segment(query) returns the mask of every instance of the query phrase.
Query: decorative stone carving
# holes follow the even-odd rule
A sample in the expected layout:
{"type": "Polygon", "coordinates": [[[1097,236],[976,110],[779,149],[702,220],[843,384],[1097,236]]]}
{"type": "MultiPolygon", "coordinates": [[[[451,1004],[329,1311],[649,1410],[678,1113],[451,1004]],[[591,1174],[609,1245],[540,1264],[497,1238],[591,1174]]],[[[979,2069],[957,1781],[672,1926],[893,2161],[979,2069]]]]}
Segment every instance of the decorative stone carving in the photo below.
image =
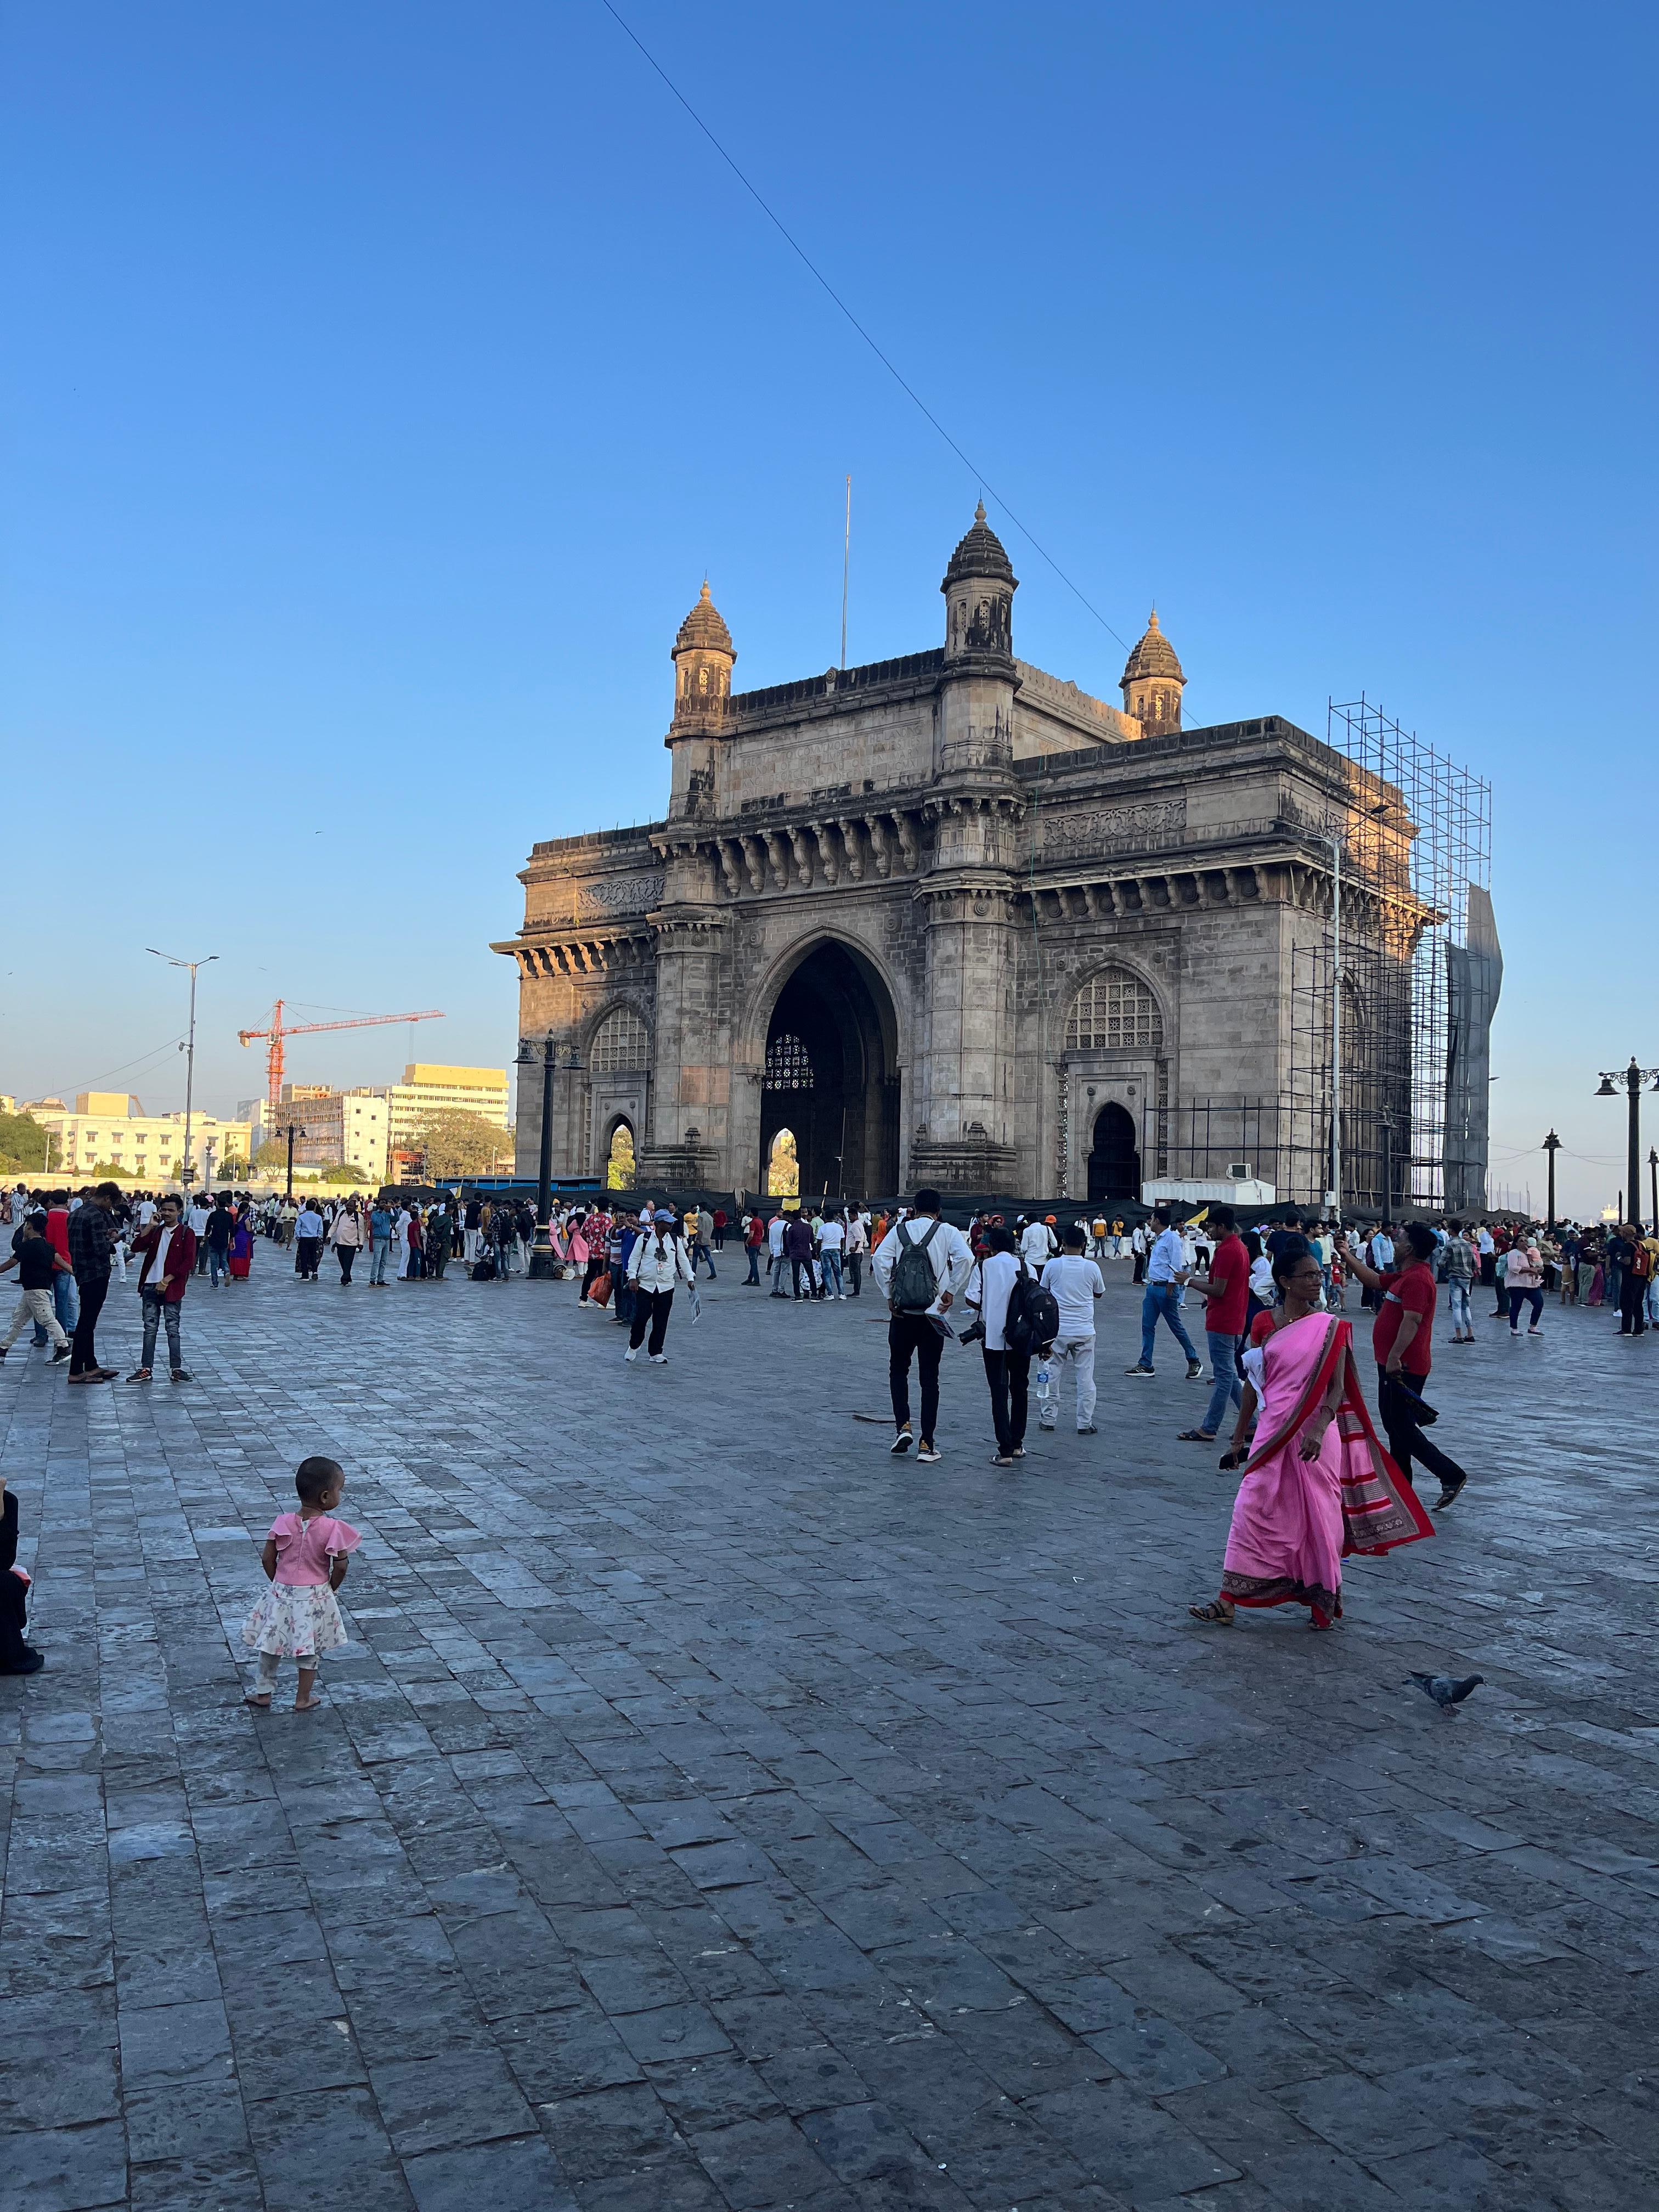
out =
{"type": "Polygon", "coordinates": [[[1042,849],[1045,854],[1068,855],[1083,851],[1103,851],[1127,839],[1165,835],[1185,830],[1186,800],[1183,795],[1093,811],[1044,817],[1042,849]]]}
{"type": "Polygon", "coordinates": [[[602,917],[611,915],[643,913],[661,902],[665,889],[665,875],[660,873],[605,878],[580,886],[579,912],[587,916],[602,917]]]}

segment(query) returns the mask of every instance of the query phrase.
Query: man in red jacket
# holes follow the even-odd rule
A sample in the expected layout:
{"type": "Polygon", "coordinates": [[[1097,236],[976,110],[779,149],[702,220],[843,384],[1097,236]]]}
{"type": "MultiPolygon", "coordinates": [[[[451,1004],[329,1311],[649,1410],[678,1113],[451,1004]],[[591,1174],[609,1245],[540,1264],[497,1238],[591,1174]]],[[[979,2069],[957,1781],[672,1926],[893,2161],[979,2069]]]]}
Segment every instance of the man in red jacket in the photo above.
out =
{"type": "Polygon", "coordinates": [[[181,1206],[179,1198],[169,1194],[161,1200],[159,1219],[137,1235],[131,1249],[142,1261],[138,1287],[143,1324],[143,1348],[139,1366],[126,1379],[130,1383],[149,1382],[158,1327],[165,1322],[170,1359],[171,1378],[176,1384],[192,1379],[183,1366],[180,1343],[179,1309],[192,1273],[197,1255],[197,1241],[191,1230],[181,1222],[181,1206]]]}

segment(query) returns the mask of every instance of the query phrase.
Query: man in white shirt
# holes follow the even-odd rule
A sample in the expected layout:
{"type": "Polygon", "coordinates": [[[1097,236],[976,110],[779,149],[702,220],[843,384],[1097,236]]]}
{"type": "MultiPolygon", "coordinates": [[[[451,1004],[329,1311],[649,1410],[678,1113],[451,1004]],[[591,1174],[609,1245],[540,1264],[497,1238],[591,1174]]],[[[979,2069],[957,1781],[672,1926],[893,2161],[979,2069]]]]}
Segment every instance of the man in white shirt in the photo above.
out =
{"type": "Polygon", "coordinates": [[[840,1213],[833,1212],[820,1223],[817,1232],[818,1250],[822,1265],[826,1300],[846,1300],[847,1295],[843,1269],[843,1256],[847,1238],[847,1224],[840,1213]]]}
{"type": "Polygon", "coordinates": [[[1097,1401],[1095,1301],[1103,1296],[1103,1279],[1096,1261],[1084,1256],[1085,1231],[1079,1223],[1066,1230],[1063,1255],[1050,1261],[1042,1271],[1042,1285],[1055,1297],[1060,1314],[1060,1328],[1049,1358],[1050,1389],[1046,1401],[1039,1399],[1039,1426],[1050,1430],[1056,1425],[1062,1374],[1068,1365],[1076,1372],[1076,1426],[1082,1436],[1097,1433],[1093,1417],[1097,1401]]]}
{"type": "Polygon", "coordinates": [[[1019,1253],[1034,1273],[1038,1273],[1058,1251],[1059,1247],[1050,1225],[1050,1219],[1030,1221],[1022,1231],[1019,1239],[1019,1253]]]}
{"type": "Polygon", "coordinates": [[[787,1296],[781,1286],[785,1265],[784,1242],[787,1223],[783,1212],[781,1208],[771,1218],[768,1224],[767,1239],[769,1256],[769,1269],[772,1280],[771,1297],[783,1297],[787,1296]]]}
{"type": "Polygon", "coordinates": [[[187,1210],[186,1220],[195,1239],[197,1254],[195,1273],[198,1275],[205,1275],[208,1268],[208,1250],[205,1234],[210,1211],[203,1197],[192,1197],[187,1210]]]}
{"type": "Polygon", "coordinates": [[[1188,1358],[1187,1380],[1202,1380],[1204,1365],[1182,1323],[1176,1303],[1177,1290],[1187,1281],[1184,1247],[1181,1235],[1172,1228],[1167,1208],[1154,1209],[1151,1224],[1154,1234],[1147,1261],[1142,1318],[1142,1349],[1139,1361],[1125,1371],[1133,1378],[1150,1377],[1153,1374],[1154,1340],[1158,1318],[1163,1317],[1188,1358]]]}
{"type": "Polygon", "coordinates": [[[896,1457],[908,1451],[912,1440],[908,1379],[912,1357],[916,1358],[920,1380],[921,1432],[917,1449],[918,1460],[930,1464],[941,1457],[934,1440],[939,1401],[939,1372],[945,1335],[934,1319],[945,1314],[967,1281],[974,1266],[972,1252],[961,1231],[940,1219],[941,1195],[937,1190],[924,1188],[916,1192],[913,1212],[888,1231],[872,1257],[872,1273],[890,1308],[890,1388],[896,1432],[891,1452],[896,1457]],[[932,1273],[933,1299],[921,1305],[900,1282],[921,1273],[904,1255],[919,1247],[932,1273]]]}
{"type": "Polygon", "coordinates": [[[984,1255],[969,1279],[965,1294],[967,1304],[978,1308],[984,1329],[983,1360],[991,1397],[996,1448],[991,1464],[1007,1468],[1025,1456],[1024,1440],[1028,1419],[1030,1347],[1018,1352],[1008,1345],[1006,1330],[1010,1300],[1024,1264],[1015,1253],[1013,1235],[1002,1224],[995,1224],[986,1232],[984,1255]]]}
{"type": "Polygon", "coordinates": [[[863,1263],[868,1251],[868,1232],[870,1216],[861,1208],[854,1208],[848,1216],[845,1243],[845,1265],[851,1288],[848,1294],[851,1298],[861,1296],[861,1276],[863,1263]]]}

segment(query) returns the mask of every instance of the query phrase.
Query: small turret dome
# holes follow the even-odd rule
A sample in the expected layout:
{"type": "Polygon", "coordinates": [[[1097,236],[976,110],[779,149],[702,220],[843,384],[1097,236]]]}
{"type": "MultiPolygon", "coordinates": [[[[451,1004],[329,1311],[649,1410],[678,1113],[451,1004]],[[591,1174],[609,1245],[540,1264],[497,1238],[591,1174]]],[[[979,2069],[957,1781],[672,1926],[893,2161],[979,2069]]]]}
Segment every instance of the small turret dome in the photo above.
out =
{"type": "Polygon", "coordinates": [[[1182,727],[1182,698],[1186,679],[1177,656],[1162,632],[1155,607],[1149,616],[1148,627],[1129,655],[1121,683],[1126,714],[1139,722],[1143,737],[1168,734],[1182,727]]]}
{"type": "Polygon", "coordinates": [[[1179,659],[1161,629],[1156,608],[1151,611],[1147,629],[1129,655],[1121,682],[1126,685],[1138,678],[1163,678],[1184,683],[1184,676],[1179,659]]]}
{"type": "Polygon", "coordinates": [[[697,600],[680,626],[671,656],[677,658],[683,652],[700,649],[717,651],[730,655],[734,661],[737,656],[727,626],[712,601],[708,580],[705,578],[697,600]]]}
{"type": "Polygon", "coordinates": [[[954,582],[964,578],[995,580],[1014,588],[1016,582],[1007,550],[988,525],[982,500],[977,504],[973,526],[955,548],[940,588],[947,593],[954,582]]]}

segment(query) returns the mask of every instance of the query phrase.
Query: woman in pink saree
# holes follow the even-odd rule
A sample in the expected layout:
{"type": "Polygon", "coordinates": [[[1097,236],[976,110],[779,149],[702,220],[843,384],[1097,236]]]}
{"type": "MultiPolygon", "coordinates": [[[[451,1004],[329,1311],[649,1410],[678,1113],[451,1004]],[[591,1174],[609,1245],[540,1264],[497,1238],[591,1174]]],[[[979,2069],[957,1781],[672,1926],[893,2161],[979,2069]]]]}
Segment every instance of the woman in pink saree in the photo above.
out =
{"type": "Polygon", "coordinates": [[[1346,1320],[1319,1310],[1322,1285],[1318,1258],[1304,1246],[1281,1253],[1273,1270],[1282,1304],[1259,1316],[1245,1364],[1248,1379],[1227,1467],[1243,1458],[1252,1414],[1261,1407],[1255,1437],[1235,1504],[1219,1593],[1212,1601],[1188,1608],[1194,1618],[1213,1625],[1231,1625],[1237,1608],[1306,1604],[1314,1630],[1329,1630],[1341,1616],[1342,1560],[1351,1554],[1376,1555],[1434,1534],[1428,1515],[1379,1443],[1360,1394],[1352,1356],[1352,1326],[1346,1320]]]}

